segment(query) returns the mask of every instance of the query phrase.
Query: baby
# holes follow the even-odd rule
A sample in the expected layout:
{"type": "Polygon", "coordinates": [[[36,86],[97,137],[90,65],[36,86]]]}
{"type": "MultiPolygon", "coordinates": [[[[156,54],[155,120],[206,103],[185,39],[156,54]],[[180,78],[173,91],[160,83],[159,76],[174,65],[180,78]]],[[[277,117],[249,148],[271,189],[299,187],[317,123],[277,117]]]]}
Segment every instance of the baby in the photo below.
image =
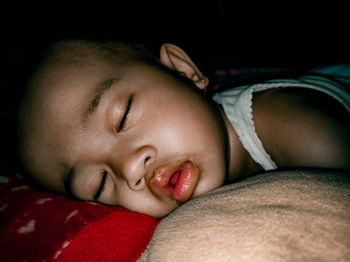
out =
{"type": "Polygon", "coordinates": [[[172,44],[161,45],[159,60],[142,47],[118,42],[97,42],[78,40],[58,42],[50,48],[30,80],[22,102],[18,119],[19,156],[24,169],[33,179],[50,191],[66,194],[77,199],[99,202],[110,205],[120,205],[128,209],[156,217],[163,217],[186,201],[226,184],[254,173],[278,168],[311,167],[350,169],[350,123],[349,118],[350,98],[340,83],[323,77],[312,76],[291,80],[269,81],[259,84],[235,88],[215,95],[213,99],[207,96],[205,91],[209,81],[183,50],[172,44]]]}

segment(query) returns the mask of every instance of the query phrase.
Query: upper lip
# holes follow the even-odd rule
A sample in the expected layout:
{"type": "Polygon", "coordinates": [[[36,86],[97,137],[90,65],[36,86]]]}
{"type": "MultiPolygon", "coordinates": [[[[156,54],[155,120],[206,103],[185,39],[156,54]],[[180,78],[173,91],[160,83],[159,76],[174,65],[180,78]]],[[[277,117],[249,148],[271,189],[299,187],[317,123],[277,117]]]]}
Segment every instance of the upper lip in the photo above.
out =
{"type": "Polygon", "coordinates": [[[174,164],[170,164],[161,166],[156,169],[153,176],[150,180],[150,187],[152,191],[156,194],[160,196],[168,196],[170,197],[173,190],[173,189],[169,184],[171,178],[173,174],[174,174],[181,169],[181,163],[178,163],[174,164]]]}

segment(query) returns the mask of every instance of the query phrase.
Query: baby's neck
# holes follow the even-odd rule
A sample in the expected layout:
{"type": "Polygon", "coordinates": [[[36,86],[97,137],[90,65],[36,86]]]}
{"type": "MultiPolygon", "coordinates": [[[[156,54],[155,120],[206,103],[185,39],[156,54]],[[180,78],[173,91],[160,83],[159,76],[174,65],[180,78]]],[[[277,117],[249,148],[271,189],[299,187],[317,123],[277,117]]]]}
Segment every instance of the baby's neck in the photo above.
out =
{"type": "Polygon", "coordinates": [[[261,166],[253,160],[249,153],[245,150],[235,131],[226,115],[221,107],[219,107],[219,111],[220,111],[224,121],[228,135],[229,141],[229,172],[228,181],[233,181],[244,177],[253,173],[258,172],[263,170],[261,166]]]}

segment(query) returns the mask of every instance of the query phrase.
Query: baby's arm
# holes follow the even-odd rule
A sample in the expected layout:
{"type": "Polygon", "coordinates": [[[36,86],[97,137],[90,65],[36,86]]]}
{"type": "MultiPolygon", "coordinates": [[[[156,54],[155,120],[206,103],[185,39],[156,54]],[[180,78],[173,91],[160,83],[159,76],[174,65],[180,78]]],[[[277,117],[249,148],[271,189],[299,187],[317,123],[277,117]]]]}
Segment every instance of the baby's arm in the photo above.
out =
{"type": "Polygon", "coordinates": [[[287,88],[289,89],[276,89],[257,94],[254,98],[253,109],[254,120],[257,133],[264,145],[267,151],[279,167],[297,167],[295,166],[314,167],[337,168],[350,170],[350,118],[348,113],[342,105],[333,98],[317,91],[304,89],[287,88]]]}

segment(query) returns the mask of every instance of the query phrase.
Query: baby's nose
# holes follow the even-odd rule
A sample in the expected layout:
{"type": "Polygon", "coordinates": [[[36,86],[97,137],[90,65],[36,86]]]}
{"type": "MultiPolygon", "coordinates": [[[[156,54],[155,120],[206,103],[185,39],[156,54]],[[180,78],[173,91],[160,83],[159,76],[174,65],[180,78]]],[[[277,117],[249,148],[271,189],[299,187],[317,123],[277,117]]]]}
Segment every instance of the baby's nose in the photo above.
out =
{"type": "Polygon", "coordinates": [[[146,145],[140,148],[133,152],[127,157],[122,165],[122,174],[123,178],[127,181],[128,186],[133,190],[141,190],[145,187],[146,183],[146,176],[149,171],[152,164],[155,160],[156,156],[156,151],[154,147],[146,145]]]}

